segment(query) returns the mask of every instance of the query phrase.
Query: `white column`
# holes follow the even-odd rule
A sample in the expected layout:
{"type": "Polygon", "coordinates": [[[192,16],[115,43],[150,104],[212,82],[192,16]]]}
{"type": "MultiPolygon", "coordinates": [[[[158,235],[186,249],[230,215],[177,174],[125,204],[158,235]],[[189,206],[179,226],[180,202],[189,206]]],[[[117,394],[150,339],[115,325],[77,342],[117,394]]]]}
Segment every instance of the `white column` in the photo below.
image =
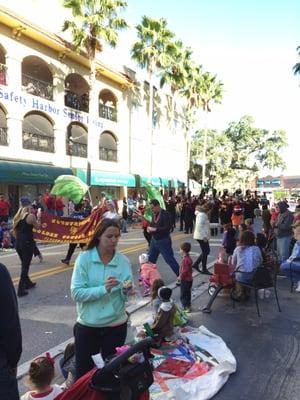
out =
{"type": "Polygon", "coordinates": [[[70,167],[69,162],[69,156],[66,155],[66,134],[65,129],[61,126],[57,126],[54,128],[55,148],[55,154],[56,160],[58,165],[68,167],[70,167]]]}
{"type": "Polygon", "coordinates": [[[63,77],[56,74],[54,75],[53,76],[53,100],[57,105],[59,108],[63,109],[65,105],[64,102],[65,89],[64,86],[64,77],[63,77]]]}
{"type": "Polygon", "coordinates": [[[13,150],[15,157],[19,156],[23,150],[22,129],[22,119],[18,118],[7,116],[8,139],[8,141],[9,149],[13,150]]]}
{"type": "Polygon", "coordinates": [[[12,88],[16,89],[21,90],[22,86],[22,60],[16,57],[12,56],[8,55],[6,55],[7,75],[7,85],[8,85],[12,88]]]}

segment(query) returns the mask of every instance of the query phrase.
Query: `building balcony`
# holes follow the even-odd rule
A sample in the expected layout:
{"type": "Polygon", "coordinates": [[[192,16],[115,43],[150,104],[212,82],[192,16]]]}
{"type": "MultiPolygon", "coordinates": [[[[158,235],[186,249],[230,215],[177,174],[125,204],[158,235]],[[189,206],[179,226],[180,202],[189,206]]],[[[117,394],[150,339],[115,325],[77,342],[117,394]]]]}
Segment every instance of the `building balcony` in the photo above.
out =
{"type": "Polygon", "coordinates": [[[80,157],[83,158],[87,158],[87,144],[72,142],[74,143],[67,143],[67,155],[72,156],[80,157]]]}
{"type": "Polygon", "coordinates": [[[30,94],[47,99],[52,101],[53,99],[53,84],[37,79],[25,74],[22,74],[22,86],[23,90],[30,94]]]}
{"type": "Polygon", "coordinates": [[[99,154],[100,160],[108,161],[113,162],[117,162],[118,160],[117,154],[117,150],[107,149],[109,148],[100,147],[99,150],[99,154]]]}
{"type": "Polygon", "coordinates": [[[5,64],[0,63],[0,84],[5,85],[7,84],[6,74],[7,68],[5,64]]]}
{"type": "Polygon", "coordinates": [[[5,146],[9,145],[8,144],[7,128],[5,127],[0,127],[0,145],[5,146]]]}
{"type": "Polygon", "coordinates": [[[55,152],[54,145],[54,137],[51,137],[34,133],[26,132],[23,131],[23,148],[25,149],[44,152],[53,153],[55,152]]]}
{"type": "Polygon", "coordinates": [[[110,120],[116,122],[117,122],[117,109],[114,107],[108,106],[103,104],[99,104],[99,117],[110,120]]]}
{"type": "Polygon", "coordinates": [[[65,93],[65,106],[81,111],[89,113],[89,97],[87,94],[79,95],[69,90],[68,89],[65,93]]]}

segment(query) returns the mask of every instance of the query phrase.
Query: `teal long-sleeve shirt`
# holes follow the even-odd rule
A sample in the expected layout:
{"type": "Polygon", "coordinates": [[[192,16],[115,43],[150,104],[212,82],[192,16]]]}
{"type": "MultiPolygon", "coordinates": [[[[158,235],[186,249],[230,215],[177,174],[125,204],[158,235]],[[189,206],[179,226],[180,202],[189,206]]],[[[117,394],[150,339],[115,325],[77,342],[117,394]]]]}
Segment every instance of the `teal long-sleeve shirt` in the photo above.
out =
{"type": "Polygon", "coordinates": [[[121,324],[127,320],[127,316],[125,310],[125,302],[126,298],[122,291],[122,283],[127,280],[133,281],[131,265],[127,257],[117,251],[111,261],[106,265],[101,261],[96,247],[80,253],[76,260],[71,282],[71,294],[74,301],[76,301],[77,313],[77,322],[89,327],[103,327],[121,324]],[[105,287],[106,279],[111,276],[120,281],[120,285],[114,287],[109,294],[105,287]]]}

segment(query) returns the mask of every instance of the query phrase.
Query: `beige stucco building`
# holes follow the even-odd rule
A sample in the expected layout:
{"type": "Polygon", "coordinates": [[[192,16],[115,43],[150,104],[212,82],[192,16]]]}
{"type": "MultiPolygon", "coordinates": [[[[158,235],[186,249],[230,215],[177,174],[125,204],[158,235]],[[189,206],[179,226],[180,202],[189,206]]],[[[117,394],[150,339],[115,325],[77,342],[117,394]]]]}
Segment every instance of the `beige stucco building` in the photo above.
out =
{"type": "Polygon", "coordinates": [[[18,196],[26,194],[33,197],[50,186],[58,175],[73,173],[90,184],[93,201],[98,199],[102,191],[108,192],[118,199],[139,187],[146,181],[152,181],[158,188],[175,188],[186,183],[188,159],[188,139],[180,116],[181,110],[179,104],[175,106],[176,112],[170,113],[172,98],[167,91],[155,90],[156,96],[152,128],[150,130],[147,109],[147,93],[150,85],[139,78],[140,74],[126,68],[120,69],[103,63],[99,54],[96,84],[91,89],[89,62],[85,55],[76,53],[67,41],[51,31],[49,19],[55,15],[61,26],[64,10],[53,1],[53,7],[60,7],[61,12],[55,13],[52,7],[48,17],[46,8],[40,8],[30,15],[30,7],[38,2],[22,0],[20,8],[7,1],[0,2],[0,191],[10,198],[16,208],[18,196]]]}

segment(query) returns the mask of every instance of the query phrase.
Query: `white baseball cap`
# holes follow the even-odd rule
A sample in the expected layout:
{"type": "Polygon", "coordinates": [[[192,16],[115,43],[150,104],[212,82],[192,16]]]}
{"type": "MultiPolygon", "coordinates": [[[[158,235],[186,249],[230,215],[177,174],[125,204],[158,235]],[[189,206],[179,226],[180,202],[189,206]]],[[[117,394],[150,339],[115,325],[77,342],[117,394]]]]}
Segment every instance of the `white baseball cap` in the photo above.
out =
{"type": "Polygon", "coordinates": [[[139,258],[139,262],[140,264],[147,263],[149,260],[148,254],[144,253],[140,255],[139,258]]]}

